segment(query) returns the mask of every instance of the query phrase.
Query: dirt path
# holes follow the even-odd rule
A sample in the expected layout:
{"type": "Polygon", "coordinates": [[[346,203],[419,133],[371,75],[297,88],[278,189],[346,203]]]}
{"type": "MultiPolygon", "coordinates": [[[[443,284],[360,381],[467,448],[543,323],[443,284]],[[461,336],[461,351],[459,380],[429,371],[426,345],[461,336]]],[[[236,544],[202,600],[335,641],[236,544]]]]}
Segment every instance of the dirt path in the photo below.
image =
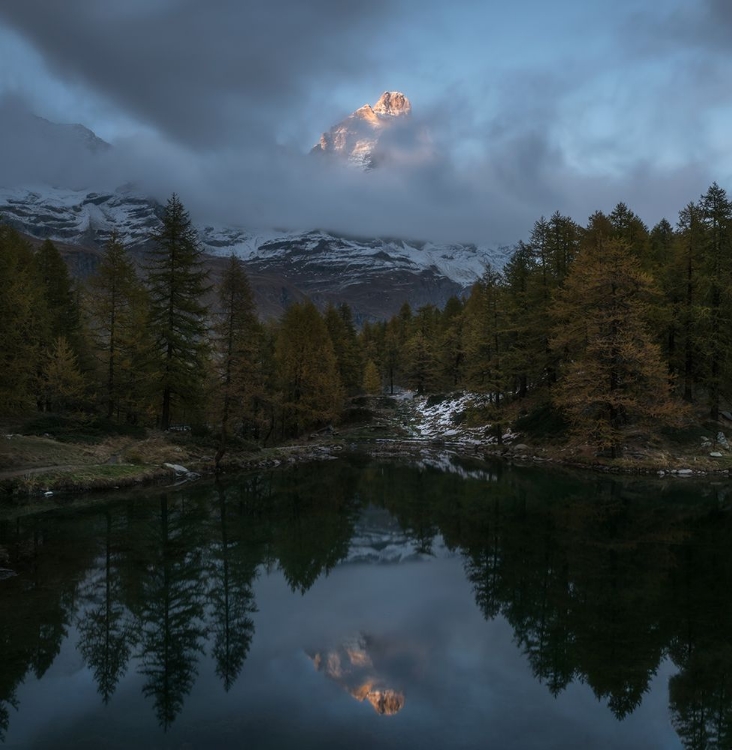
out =
{"type": "Polygon", "coordinates": [[[66,465],[55,465],[42,467],[24,468],[8,471],[0,471],[0,480],[9,479],[26,476],[35,475],[56,471],[71,471],[89,467],[94,464],[88,464],[66,465]]]}

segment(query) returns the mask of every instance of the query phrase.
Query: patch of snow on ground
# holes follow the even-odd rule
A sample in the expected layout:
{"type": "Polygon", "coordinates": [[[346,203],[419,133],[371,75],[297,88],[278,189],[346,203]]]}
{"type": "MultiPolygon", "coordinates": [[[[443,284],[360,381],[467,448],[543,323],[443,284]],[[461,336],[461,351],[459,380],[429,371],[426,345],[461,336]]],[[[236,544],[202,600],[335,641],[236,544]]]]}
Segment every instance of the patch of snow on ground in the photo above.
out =
{"type": "Polygon", "coordinates": [[[423,396],[415,396],[412,401],[415,417],[415,423],[414,427],[417,435],[426,438],[460,442],[484,442],[491,425],[487,424],[477,427],[467,427],[461,424],[461,418],[465,411],[472,407],[479,407],[487,404],[488,398],[486,394],[467,393],[447,396],[441,402],[430,404],[430,398],[423,396]]]}

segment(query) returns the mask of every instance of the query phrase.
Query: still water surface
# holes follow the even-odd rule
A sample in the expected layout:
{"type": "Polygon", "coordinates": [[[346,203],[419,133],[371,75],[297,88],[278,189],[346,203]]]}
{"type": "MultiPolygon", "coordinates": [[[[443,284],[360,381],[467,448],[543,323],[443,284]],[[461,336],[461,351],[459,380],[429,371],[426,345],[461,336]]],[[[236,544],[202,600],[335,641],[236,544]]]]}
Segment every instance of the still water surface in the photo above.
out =
{"type": "Polygon", "coordinates": [[[732,516],[726,484],[627,483],[531,470],[456,464],[447,472],[431,466],[382,463],[355,457],[173,491],[155,489],[143,496],[85,510],[72,507],[0,522],[0,567],[16,574],[0,579],[0,748],[7,748],[502,748],[732,748],[732,516]]]}

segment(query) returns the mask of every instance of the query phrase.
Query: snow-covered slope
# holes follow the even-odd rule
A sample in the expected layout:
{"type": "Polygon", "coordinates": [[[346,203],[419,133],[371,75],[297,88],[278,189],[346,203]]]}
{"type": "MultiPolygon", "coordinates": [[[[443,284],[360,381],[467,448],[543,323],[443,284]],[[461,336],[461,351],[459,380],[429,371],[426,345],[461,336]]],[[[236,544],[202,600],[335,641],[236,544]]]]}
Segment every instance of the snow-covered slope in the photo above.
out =
{"type": "Polygon", "coordinates": [[[153,200],[141,196],[128,189],[102,193],[70,190],[43,186],[35,186],[30,188],[0,188],[0,217],[15,228],[40,239],[47,238],[67,243],[98,247],[104,244],[113,230],[117,231],[122,241],[132,250],[149,242],[150,233],[160,224],[161,207],[153,200]]]}
{"type": "MultiPolygon", "coordinates": [[[[319,303],[344,301],[350,303],[359,318],[383,318],[394,314],[405,300],[415,307],[429,303],[443,305],[450,296],[463,292],[481,275],[488,263],[499,269],[506,262],[507,250],[467,244],[438,244],[383,238],[353,238],[319,230],[305,232],[259,231],[233,226],[197,225],[203,249],[215,259],[234,253],[243,259],[250,274],[268,279],[269,296],[277,286],[291,285],[319,303]]],[[[132,252],[142,255],[149,246],[151,233],[160,225],[161,205],[128,187],[111,192],[91,192],[45,187],[0,189],[0,218],[32,237],[93,249],[101,248],[114,230],[132,252]]],[[[289,301],[283,297],[281,305],[289,301]]]]}

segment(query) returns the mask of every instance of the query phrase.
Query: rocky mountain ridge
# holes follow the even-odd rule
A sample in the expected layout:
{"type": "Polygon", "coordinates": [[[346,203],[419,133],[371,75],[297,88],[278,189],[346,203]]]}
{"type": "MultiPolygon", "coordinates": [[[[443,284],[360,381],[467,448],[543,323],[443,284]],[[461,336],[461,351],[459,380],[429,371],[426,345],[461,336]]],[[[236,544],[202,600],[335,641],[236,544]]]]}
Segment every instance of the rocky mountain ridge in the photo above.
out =
{"type": "MultiPolygon", "coordinates": [[[[508,250],[465,244],[438,244],[389,238],[357,238],[322,230],[305,231],[257,231],[241,227],[197,224],[198,235],[214,271],[222,266],[221,259],[233,253],[243,259],[264,316],[277,315],[292,301],[308,296],[318,304],[348,302],[359,320],[380,319],[393,315],[405,300],[416,307],[426,304],[443,305],[450,296],[466,291],[482,273],[487,263],[499,269],[505,262],[508,250]]],[[[81,276],[93,270],[99,252],[114,230],[133,254],[142,257],[149,247],[150,235],[159,224],[162,208],[156,200],[137,193],[132,186],[109,192],[92,192],[43,187],[0,189],[0,218],[36,240],[50,239],[63,245],[67,255],[74,255],[74,271],[81,276]]]]}

